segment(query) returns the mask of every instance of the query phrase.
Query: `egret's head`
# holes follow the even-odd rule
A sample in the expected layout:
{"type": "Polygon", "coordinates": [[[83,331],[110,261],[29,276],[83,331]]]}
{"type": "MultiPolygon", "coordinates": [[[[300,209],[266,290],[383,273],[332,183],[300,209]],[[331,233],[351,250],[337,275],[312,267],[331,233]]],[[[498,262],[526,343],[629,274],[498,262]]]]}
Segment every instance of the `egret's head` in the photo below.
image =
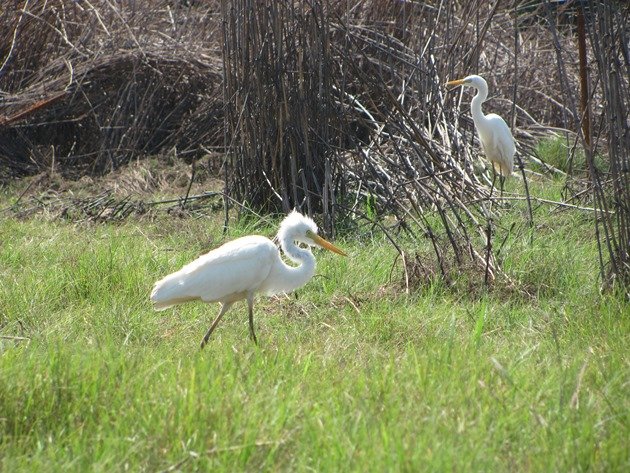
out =
{"type": "Polygon", "coordinates": [[[285,239],[307,243],[312,245],[312,241],[306,237],[307,233],[317,234],[317,226],[311,218],[305,216],[294,210],[286,216],[279,226],[278,237],[281,240],[285,239]]]}
{"type": "Polygon", "coordinates": [[[459,86],[470,86],[478,89],[487,88],[487,84],[485,80],[481,76],[477,75],[469,75],[463,79],[455,80],[447,82],[446,86],[452,87],[459,86]]]}
{"type": "Polygon", "coordinates": [[[310,218],[301,214],[294,209],[282,222],[278,232],[278,239],[281,241],[295,241],[306,244],[310,246],[316,246],[324,248],[344,256],[347,256],[343,251],[321,237],[317,233],[318,229],[314,221],[310,218]]]}

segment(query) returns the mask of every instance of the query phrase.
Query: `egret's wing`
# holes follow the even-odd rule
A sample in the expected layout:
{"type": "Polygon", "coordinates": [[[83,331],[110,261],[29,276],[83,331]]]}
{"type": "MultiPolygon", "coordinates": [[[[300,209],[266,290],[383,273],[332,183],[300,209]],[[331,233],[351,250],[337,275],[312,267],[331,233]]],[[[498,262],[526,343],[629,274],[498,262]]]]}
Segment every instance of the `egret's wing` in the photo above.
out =
{"type": "Polygon", "coordinates": [[[275,245],[268,239],[260,236],[249,236],[232,241],[200,257],[176,272],[157,282],[150,297],[157,309],[165,308],[189,300],[200,299],[204,301],[225,301],[232,298],[236,300],[244,298],[247,292],[256,290],[266,279],[277,256],[278,251],[275,245]]]}
{"type": "Polygon", "coordinates": [[[491,143],[484,144],[484,151],[487,157],[500,172],[505,176],[511,175],[513,168],[513,159],[516,149],[515,142],[508,126],[504,119],[498,115],[494,114],[490,114],[486,116],[490,125],[492,132],[491,143]]]}

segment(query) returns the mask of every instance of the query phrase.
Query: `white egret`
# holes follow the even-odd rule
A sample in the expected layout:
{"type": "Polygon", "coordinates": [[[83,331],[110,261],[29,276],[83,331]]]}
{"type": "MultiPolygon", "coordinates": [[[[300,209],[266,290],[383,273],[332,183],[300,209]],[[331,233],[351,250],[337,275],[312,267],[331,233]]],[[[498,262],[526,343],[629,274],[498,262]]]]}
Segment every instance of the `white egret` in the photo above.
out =
{"type": "Polygon", "coordinates": [[[471,75],[459,80],[448,81],[446,86],[469,86],[478,90],[471,103],[471,111],[474,123],[486,157],[492,163],[494,177],[492,183],[493,189],[497,171],[500,175],[501,191],[503,188],[503,180],[513,172],[513,159],[516,149],[515,142],[509,127],[501,116],[494,114],[484,115],[481,108],[482,103],[488,98],[488,86],[486,81],[478,75],[471,75]]]}
{"type": "Polygon", "coordinates": [[[257,235],[247,236],[228,242],[191,262],[178,271],[167,276],[155,284],[150,297],[156,310],[162,310],[187,301],[198,300],[205,302],[218,302],[222,305],[220,311],[205,335],[201,343],[201,349],[205,346],[211,334],[227,310],[237,301],[247,299],[249,313],[249,328],[251,337],[257,343],[253,320],[253,303],[256,293],[264,293],[268,295],[290,292],[306,284],[315,273],[316,261],[308,246],[302,249],[296,242],[303,243],[310,246],[318,246],[345,256],[343,251],[321,237],[317,235],[317,227],[313,220],[293,210],[282,222],[277,235],[282,252],[292,261],[301,265],[295,267],[285,264],[281,258],[279,248],[268,238],[257,235]]]}

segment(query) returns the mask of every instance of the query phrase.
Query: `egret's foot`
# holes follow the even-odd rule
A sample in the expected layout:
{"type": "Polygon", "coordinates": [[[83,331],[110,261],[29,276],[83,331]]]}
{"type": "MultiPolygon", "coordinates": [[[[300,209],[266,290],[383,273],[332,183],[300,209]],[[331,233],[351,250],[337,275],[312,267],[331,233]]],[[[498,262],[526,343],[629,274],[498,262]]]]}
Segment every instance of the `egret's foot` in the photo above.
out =
{"type": "Polygon", "coordinates": [[[206,345],[207,344],[211,334],[213,332],[214,326],[210,328],[203,338],[200,345],[200,349],[203,349],[206,345]]]}
{"type": "Polygon", "coordinates": [[[258,345],[257,337],[256,336],[253,330],[251,331],[250,332],[250,336],[252,340],[253,340],[256,345],[258,345]]]}

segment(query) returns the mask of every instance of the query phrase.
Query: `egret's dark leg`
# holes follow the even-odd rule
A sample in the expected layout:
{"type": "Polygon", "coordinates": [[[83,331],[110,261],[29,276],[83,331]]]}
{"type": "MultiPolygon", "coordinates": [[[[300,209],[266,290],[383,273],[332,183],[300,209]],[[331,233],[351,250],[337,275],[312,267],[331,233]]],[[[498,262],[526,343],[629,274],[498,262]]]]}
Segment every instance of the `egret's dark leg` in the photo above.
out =
{"type": "Polygon", "coordinates": [[[256,345],[257,343],[257,339],[255,333],[254,327],[253,312],[253,304],[254,298],[253,294],[248,296],[247,300],[248,304],[249,326],[250,335],[256,345]]]}
{"type": "Polygon", "coordinates": [[[504,185],[505,181],[505,177],[502,172],[501,172],[499,176],[500,186],[500,198],[502,201],[503,197],[504,185]]]}
{"type": "Polygon", "coordinates": [[[221,309],[218,315],[215,319],[212,324],[203,338],[201,343],[200,348],[203,349],[212,333],[227,310],[231,307],[232,303],[221,303],[221,309]]]}

